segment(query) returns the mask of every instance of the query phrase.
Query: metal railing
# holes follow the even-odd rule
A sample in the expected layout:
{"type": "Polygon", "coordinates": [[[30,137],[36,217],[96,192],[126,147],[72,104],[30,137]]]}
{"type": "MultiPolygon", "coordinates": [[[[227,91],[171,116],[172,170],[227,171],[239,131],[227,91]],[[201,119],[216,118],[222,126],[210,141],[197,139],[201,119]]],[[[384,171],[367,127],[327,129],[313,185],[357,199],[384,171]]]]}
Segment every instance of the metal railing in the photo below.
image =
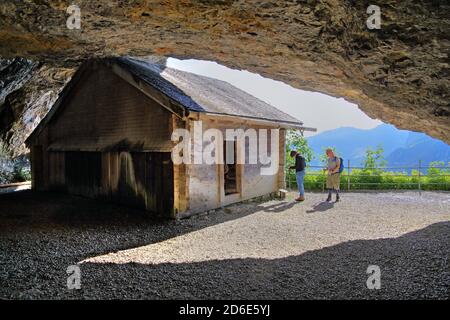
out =
{"type": "MultiPolygon", "coordinates": [[[[437,190],[450,191],[450,166],[450,162],[444,162],[449,164],[444,166],[423,166],[420,160],[417,166],[393,166],[387,167],[367,168],[359,166],[351,166],[350,160],[347,160],[347,164],[341,174],[341,178],[340,185],[342,190],[417,190],[420,192],[424,190],[437,190]],[[406,182],[392,181],[385,181],[394,179],[400,177],[407,178],[411,181],[406,182]],[[430,174],[430,169],[439,169],[439,174],[430,174]],[[441,186],[438,188],[430,188],[430,186],[441,186]],[[377,179],[382,180],[373,182],[369,181],[377,179]],[[433,182],[440,179],[445,181],[433,182]],[[353,172],[356,169],[358,173],[353,172]]],[[[327,173],[324,166],[307,166],[307,173],[305,179],[305,189],[316,190],[322,189],[323,192],[326,188],[326,179],[327,173]],[[309,176],[320,177],[319,181],[308,181],[309,176]],[[310,187],[311,183],[318,186],[314,188],[310,187]]],[[[286,169],[286,185],[288,189],[293,189],[297,184],[293,170],[286,169]]]]}

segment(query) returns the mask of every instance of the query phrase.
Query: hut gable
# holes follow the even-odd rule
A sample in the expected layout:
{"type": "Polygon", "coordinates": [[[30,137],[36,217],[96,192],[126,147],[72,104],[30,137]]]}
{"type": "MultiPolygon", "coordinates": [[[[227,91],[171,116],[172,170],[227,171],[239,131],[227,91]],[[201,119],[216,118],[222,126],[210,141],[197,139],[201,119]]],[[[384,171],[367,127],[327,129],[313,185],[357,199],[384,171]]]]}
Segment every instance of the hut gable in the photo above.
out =
{"type": "Polygon", "coordinates": [[[104,65],[97,65],[94,72],[85,73],[73,89],[69,96],[64,100],[63,105],[48,124],[49,136],[49,150],[68,151],[72,150],[91,151],[109,151],[123,149],[134,151],[170,151],[172,147],[169,130],[171,119],[171,114],[156,102],[148,97],[118,76],[104,65]]]}

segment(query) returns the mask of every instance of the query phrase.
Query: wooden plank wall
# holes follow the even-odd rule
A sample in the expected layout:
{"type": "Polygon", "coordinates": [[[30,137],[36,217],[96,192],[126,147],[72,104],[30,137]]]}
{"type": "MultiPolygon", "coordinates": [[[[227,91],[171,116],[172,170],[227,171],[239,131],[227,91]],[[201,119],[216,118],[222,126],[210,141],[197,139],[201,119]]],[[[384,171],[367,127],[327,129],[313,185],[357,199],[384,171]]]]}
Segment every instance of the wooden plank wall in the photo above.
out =
{"type": "MultiPolygon", "coordinates": [[[[97,152],[66,152],[64,157],[65,163],[65,188],[70,194],[79,195],[95,198],[102,194],[102,169],[101,154],[97,152]]],[[[64,154],[64,152],[51,152],[50,154],[57,159],[62,159],[62,157],[57,154],[64,154]]],[[[51,172],[56,169],[50,168],[51,172]]],[[[60,174],[58,171],[58,177],[60,174]]]]}
{"type": "Polygon", "coordinates": [[[49,186],[51,190],[64,190],[66,182],[65,180],[66,176],[65,167],[65,152],[49,152],[48,158],[49,174],[49,186]]]}
{"type": "Polygon", "coordinates": [[[94,198],[100,198],[124,205],[146,210],[160,216],[175,218],[174,201],[174,171],[170,153],[131,152],[59,152],[51,151],[49,155],[49,176],[50,190],[57,191],[65,191],[71,194],[94,198]]]}
{"type": "Polygon", "coordinates": [[[42,191],[49,190],[49,152],[47,151],[48,147],[48,129],[44,128],[34,143],[30,150],[31,154],[32,164],[31,162],[32,185],[33,190],[42,191]]]}
{"type": "MultiPolygon", "coordinates": [[[[34,144],[37,148],[31,151],[33,159],[32,173],[33,177],[33,188],[37,190],[64,190],[70,193],[91,197],[100,197],[156,212],[161,215],[172,215],[174,211],[174,173],[184,175],[184,167],[173,168],[170,156],[173,144],[171,140],[173,116],[167,110],[103,66],[94,66],[92,72],[86,74],[73,89],[64,105],[62,105],[52,120],[37,138],[34,144]]],[[[178,182],[177,210],[186,206],[185,197],[185,184],[178,182]]]]}
{"type": "Polygon", "coordinates": [[[124,205],[145,209],[160,216],[170,217],[174,217],[174,184],[173,167],[170,153],[149,152],[144,153],[140,152],[124,152],[107,152],[102,154],[102,166],[101,170],[102,174],[102,189],[101,193],[103,197],[124,205]]]}
{"type": "Polygon", "coordinates": [[[43,169],[44,165],[43,160],[43,154],[44,150],[42,145],[33,145],[30,151],[31,163],[32,186],[33,190],[42,190],[44,183],[44,174],[43,169]]]}
{"type": "Polygon", "coordinates": [[[72,96],[65,105],[61,105],[60,110],[49,124],[49,143],[50,149],[61,151],[73,150],[90,151],[116,151],[120,150],[137,151],[171,152],[172,144],[170,138],[171,133],[170,128],[172,117],[168,111],[151,99],[116,75],[111,70],[104,67],[99,67],[96,71],[89,73],[74,89],[72,96]]]}

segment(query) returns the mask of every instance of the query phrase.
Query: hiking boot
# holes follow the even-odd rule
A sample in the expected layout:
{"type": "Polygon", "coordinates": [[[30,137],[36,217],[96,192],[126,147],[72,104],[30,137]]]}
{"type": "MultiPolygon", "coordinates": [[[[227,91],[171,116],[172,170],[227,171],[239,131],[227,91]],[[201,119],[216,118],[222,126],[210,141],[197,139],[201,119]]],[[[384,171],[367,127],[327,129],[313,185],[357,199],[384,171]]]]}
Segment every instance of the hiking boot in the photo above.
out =
{"type": "Polygon", "coordinates": [[[340,201],[340,197],[338,193],[336,196],[336,202],[339,202],[340,201]]]}
{"type": "Polygon", "coordinates": [[[301,195],[295,199],[295,201],[300,202],[304,201],[305,199],[306,198],[302,195],[301,195]]]}
{"type": "Polygon", "coordinates": [[[332,199],[331,194],[329,194],[326,200],[328,202],[330,202],[332,199]]]}

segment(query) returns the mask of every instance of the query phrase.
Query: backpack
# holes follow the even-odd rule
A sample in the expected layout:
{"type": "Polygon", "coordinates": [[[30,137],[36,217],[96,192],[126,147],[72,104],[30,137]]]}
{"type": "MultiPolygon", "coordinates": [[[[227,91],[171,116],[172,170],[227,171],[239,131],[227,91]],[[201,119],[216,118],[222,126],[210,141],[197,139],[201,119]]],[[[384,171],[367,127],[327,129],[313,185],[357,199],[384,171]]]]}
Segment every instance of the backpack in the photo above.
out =
{"type": "Polygon", "coordinates": [[[342,173],[344,169],[344,163],[343,158],[340,157],[339,159],[340,161],[339,173],[342,173]]]}

